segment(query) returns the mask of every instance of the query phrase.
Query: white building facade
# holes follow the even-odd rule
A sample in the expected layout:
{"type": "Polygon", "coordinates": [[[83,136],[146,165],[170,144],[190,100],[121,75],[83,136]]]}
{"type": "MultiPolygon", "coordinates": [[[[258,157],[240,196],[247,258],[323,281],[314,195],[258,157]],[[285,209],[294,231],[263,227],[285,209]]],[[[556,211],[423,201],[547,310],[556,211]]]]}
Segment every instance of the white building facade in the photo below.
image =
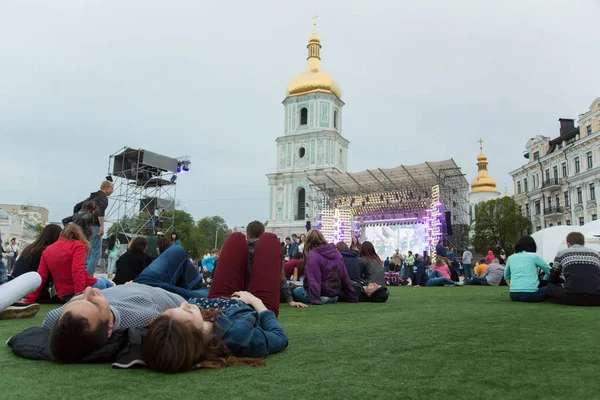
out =
{"type": "Polygon", "coordinates": [[[532,220],[532,232],[553,226],[568,225],[581,225],[597,219],[598,213],[596,188],[600,185],[600,97],[590,105],[589,111],[579,116],[577,128],[573,119],[560,119],[560,135],[554,139],[539,135],[528,140],[524,156],[530,161],[521,167],[511,172],[514,184],[514,198],[522,214],[532,220]]]}
{"type": "Polygon", "coordinates": [[[277,172],[267,175],[269,182],[269,208],[267,230],[276,234],[282,239],[294,233],[299,235],[305,231],[306,222],[314,219],[317,211],[316,198],[312,196],[310,178],[336,172],[346,172],[349,141],[342,136],[342,111],[344,103],[341,99],[341,90],[337,84],[320,66],[320,40],[315,30],[309,39],[307,64],[305,71],[290,81],[284,102],[284,135],[277,138],[277,172]]]}

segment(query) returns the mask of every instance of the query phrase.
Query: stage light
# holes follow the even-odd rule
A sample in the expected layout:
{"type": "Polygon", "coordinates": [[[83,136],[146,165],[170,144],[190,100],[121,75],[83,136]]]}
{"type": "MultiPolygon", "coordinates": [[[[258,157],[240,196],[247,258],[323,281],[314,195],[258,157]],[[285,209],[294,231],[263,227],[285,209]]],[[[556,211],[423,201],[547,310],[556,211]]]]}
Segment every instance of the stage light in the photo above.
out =
{"type": "Polygon", "coordinates": [[[186,160],[183,164],[182,169],[184,172],[188,172],[190,169],[191,162],[187,161],[186,160]]]}
{"type": "Polygon", "coordinates": [[[106,181],[113,182],[113,179],[111,175],[110,174],[106,176],[106,181]]]}
{"type": "Polygon", "coordinates": [[[177,179],[177,175],[174,174],[170,179],[171,182],[174,183],[175,183],[177,179]]]}

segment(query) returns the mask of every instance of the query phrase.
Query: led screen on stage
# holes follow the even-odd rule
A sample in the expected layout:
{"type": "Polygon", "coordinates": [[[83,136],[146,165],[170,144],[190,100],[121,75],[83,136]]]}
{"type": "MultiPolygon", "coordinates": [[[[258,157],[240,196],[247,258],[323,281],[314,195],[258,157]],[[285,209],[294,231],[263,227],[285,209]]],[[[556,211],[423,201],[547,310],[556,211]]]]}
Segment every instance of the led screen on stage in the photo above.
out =
{"type": "Polygon", "coordinates": [[[406,254],[410,250],[414,254],[418,253],[423,254],[423,250],[427,250],[426,227],[424,224],[414,224],[410,225],[372,226],[361,227],[360,241],[369,241],[373,244],[378,255],[383,259],[393,254],[398,248],[402,254],[406,254]]]}

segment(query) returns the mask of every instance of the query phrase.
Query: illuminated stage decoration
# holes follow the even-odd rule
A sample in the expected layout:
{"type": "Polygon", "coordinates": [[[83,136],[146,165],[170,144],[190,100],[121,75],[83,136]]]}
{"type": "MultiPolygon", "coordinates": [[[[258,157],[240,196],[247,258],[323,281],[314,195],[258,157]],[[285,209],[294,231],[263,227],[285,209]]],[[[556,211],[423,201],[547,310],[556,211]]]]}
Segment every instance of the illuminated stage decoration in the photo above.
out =
{"type": "Polygon", "coordinates": [[[454,229],[455,232],[468,232],[469,222],[468,182],[453,159],[437,162],[427,162],[413,166],[400,166],[395,168],[368,170],[356,173],[332,173],[309,178],[315,196],[311,202],[321,205],[321,209],[313,211],[316,228],[319,215],[321,218],[321,229],[327,240],[336,242],[342,240],[349,243],[353,235],[360,236],[361,241],[368,240],[366,236],[373,234],[374,230],[369,228],[390,227],[382,230],[383,235],[373,237],[379,247],[378,251],[388,251],[393,242],[402,247],[407,242],[393,239],[399,235],[409,235],[411,239],[410,243],[418,252],[425,251],[430,252],[441,238],[452,247],[463,248],[467,245],[468,235],[448,235],[446,226],[452,225],[463,229],[454,229]],[[449,215],[452,221],[444,220],[449,215]]]}

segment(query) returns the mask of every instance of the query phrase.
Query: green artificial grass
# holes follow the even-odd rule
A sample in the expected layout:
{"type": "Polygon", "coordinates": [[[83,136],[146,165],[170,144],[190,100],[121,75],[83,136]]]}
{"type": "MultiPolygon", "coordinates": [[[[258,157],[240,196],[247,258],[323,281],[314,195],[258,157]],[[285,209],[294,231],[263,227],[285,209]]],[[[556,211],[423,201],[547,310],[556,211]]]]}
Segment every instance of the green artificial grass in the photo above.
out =
{"type": "MultiPolygon", "coordinates": [[[[283,352],[269,357],[265,368],[235,367],[218,370],[205,370],[176,375],[159,374],[146,370],[114,370],[108,365],[63,365],[19,359],[6,347],[0,351],[0,399],[81,398],[110,399],[132,398],[139,399],[365,399],[489,399],[600,399],[600,308],[569,307],[549,303],[531,304],[510,302],[507,287],[446,287],[430,288],[394,287],[387,303],[336,304],[297,309],[282,305],[280,320],[289,338],[289,347],[283,352]]],[[[44,306],[34,319],[0,321],[0,337],[3,341],[27,327],[39,325],[50,306],[44,306]]]]}

